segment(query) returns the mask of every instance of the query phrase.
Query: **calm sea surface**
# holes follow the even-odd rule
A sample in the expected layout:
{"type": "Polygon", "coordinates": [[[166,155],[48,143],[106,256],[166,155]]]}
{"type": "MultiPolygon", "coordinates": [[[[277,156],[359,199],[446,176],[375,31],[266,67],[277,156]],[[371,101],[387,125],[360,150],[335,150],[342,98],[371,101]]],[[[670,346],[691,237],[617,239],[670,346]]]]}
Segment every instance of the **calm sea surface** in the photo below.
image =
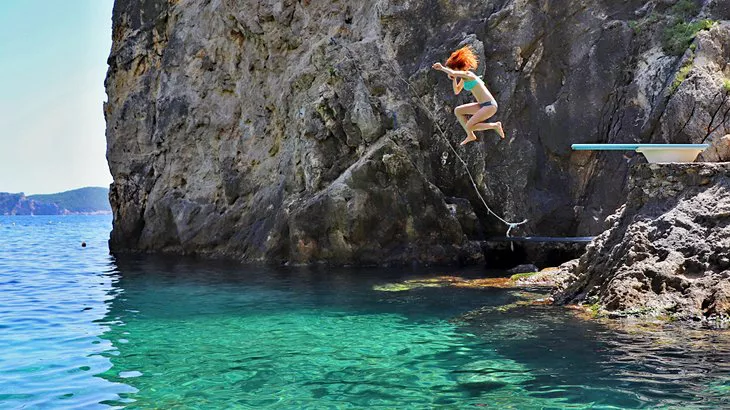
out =
{"type": "Polygon", "coordinates": [[[0,217],[0,408],[216,408],[287,409],[400,408],[730,408],[730,335],[726,332],[684,332],[655,329],[613,329],[580,319],[562,308],[517,306],[511,310],[497,307],[520,301],[521,293],[505,289],[421,288],[398,292],[379,291],[381,285],[440,274],[471,276],[485,274],[480,270],[306,269],[277,269],[171,258],[139,257],[114,258],[108,254],[107,240],[112,218],[105,216],[0,217]]]}

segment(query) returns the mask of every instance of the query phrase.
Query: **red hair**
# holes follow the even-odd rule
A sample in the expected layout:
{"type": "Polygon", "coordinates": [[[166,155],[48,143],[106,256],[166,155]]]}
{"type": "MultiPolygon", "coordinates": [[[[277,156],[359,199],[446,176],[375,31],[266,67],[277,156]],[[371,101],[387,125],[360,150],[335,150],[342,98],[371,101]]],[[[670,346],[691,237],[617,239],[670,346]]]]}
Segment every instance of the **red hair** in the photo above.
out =
{"type": "Polygon", "coordinates": [[[446,66],[452,69],[459,71],[466,71],[476,69],[478,65],[478,59],[473,50],[470,46],[466,46],[459,49],[452,53],[446,62],[446,66]]]}

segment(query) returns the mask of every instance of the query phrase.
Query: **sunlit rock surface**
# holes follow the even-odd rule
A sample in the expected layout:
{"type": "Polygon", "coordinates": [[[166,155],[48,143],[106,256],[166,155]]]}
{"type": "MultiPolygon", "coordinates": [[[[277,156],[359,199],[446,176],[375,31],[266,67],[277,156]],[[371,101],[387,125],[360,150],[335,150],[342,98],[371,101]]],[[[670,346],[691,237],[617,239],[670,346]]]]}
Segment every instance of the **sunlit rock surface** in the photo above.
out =
{"type": "Polygon", "coordinates": [[[629,196],[626,204],[606,221],[611,227],[595,240],[578,262],[566,265],[563,270],[570,278],[555,298],[562,303],[582,302],[595,305],[596,310],[603,310],[615,317],[628,316],[661,316],[670,319],[683,319],[712,323],[726,322],[730,317],[730,163],[697,163],[693,164],[640,164],[632,170],[629,196]]]}

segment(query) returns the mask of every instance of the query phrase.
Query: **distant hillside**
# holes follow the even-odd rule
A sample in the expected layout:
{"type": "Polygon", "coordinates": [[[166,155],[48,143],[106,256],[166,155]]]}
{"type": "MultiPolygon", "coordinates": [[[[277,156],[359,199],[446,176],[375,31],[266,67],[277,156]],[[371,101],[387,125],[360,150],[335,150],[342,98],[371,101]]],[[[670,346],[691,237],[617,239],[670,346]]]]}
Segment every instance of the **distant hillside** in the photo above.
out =
{"type": "Polygon", "coordinates": [[[55,215],[65,213],[56,204],[48,204],[34,201],[28,198],[22,193],[17,194],[7,193],[0,193],[0,215],[55,215]]]}
{"type": "Polygon", "coordinates": [[[111,212],[111,209],[108,197],[108,189],[99,187],[87,187],[60,193],[40,195],[31,195],[27,197],[39,202],[58,205],[60,208],[65,209],[73,213],[87,213],[105,211],[111,212]]]}
{"type": "Polygon", "coordinates": [[[111,208],[108,199],[108,188],[88,187],[54,194],[36,195],[27,196],[22,193],[0,193],[0,215],[47,215],[70,214],[111,213],[111,208]]]}

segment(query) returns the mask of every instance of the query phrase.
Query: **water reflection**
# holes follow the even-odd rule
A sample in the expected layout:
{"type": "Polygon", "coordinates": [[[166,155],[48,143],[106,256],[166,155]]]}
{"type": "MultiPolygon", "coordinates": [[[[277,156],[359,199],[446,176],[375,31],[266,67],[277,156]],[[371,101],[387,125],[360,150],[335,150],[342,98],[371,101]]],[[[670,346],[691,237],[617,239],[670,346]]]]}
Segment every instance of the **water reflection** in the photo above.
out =
{"type": "Polygon", "coordinates": [[[727,394],[730,387],[730,331],[690,330],[668,324],[649,326],[611,321],[601,323],[577,319],[571,312],[554,307],[535,306],[515,309],[502,313],[490,308],[470,316],[464,327],[493,346],[502,355],[512,358],[527,358],[534,368],[540,369],[528,387],[538,392],[546,389],[551,394],[560,394],[571,398],[571,402],[581,402],[582,390],[600,388],[608,390],[606,394],[622,393],[623,399],[615,404],[621,407],[631,408],[649,404],[653,406],[702,406],[715,407],[730,404],[730,398],[727,394]]]}

